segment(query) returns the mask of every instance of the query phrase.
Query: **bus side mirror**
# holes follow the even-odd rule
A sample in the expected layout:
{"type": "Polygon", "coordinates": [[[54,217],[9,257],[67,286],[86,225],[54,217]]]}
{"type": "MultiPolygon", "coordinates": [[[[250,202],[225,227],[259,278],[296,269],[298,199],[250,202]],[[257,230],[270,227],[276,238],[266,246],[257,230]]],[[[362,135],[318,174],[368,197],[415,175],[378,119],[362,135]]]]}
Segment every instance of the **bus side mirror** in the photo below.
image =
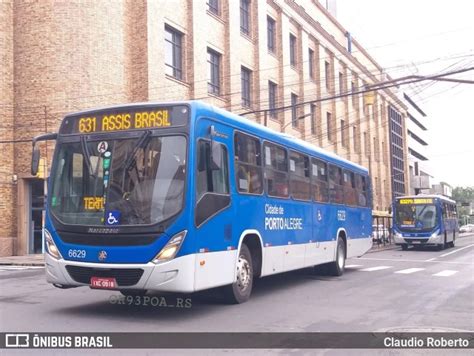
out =
{"type": "Polygon", "coordinates": [[[33,147],[32,155],[31,168],[31,174],[35,177],[38,173],[40,158],[40,151],[37,147],[33,147]]]}
{"type": "Polygon", "coordinates": [[[211,145],[211,170],[221,170],[222,166],[222,151],[223,151],[220,144],[212,140],[211,145]]]}

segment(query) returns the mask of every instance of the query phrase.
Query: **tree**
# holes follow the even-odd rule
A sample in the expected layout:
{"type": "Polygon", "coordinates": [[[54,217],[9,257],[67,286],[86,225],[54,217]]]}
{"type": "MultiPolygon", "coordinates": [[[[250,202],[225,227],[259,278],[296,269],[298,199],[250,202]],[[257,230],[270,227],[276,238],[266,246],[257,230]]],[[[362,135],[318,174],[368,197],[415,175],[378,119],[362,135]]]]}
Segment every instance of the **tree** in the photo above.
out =
{"type": "Polygon", "coordinates": [[[464,204],[469,204],[474,205],[474,187],[455,187],[452,192],[452,197],[457,203],[459,220],[461,225],[462,224],[469,220],[469,215],[471,211],[470,206],[462,206],[464,202],[464,204]]]}

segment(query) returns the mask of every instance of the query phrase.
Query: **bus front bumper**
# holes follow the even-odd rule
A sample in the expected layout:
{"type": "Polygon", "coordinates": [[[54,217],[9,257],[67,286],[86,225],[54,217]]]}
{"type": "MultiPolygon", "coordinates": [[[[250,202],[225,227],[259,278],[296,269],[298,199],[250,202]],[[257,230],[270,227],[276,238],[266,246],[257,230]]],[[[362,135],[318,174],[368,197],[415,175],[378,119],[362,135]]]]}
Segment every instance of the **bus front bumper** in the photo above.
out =
{"type": "Polygon", "coordinates": [[[395,234],[394,237],[394,241],[396,245],[401,245],[405,244],[412,245],[438,245],[443,244],[444,240],[444,236],[440,234],[433,234],[430,238],[426,238],[403,236],[403,234],[395,234]]]}
{"type": "Polygon", "coordinates": [[[194,292],[195,255],[191,254],[158,264],[151,263],[141,264],[111,264],[70,261],[62,259],[56,260],[47,253],[45,253],[46,278],[48,282],[53,284],[61,288],[66,288],[80,286],[90,286],[90,281],[91,277],[111,277],[116,278],[117,283],[116,290],[128,289],[141,290],[167,291],[172,292],[194,292]]]}

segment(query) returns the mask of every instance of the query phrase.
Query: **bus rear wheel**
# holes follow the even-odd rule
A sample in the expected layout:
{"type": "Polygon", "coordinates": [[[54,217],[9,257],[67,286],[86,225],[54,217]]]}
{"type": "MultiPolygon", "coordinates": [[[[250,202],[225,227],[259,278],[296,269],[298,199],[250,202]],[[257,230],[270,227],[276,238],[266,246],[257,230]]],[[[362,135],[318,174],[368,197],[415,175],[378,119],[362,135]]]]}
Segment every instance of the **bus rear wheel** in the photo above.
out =
{"type": "Polygon", "coordinates": [[[237,272],[237,276],[236,281],[232,284],[228,286],[224,287],[224,292],[226,301],[230,304],[238,304],[246,302],[250,297],[252,291],[254,274],[253,271],[253,266],[251,254],[249,249],[246,244],[242,244],[237,261],[237,265],[236,268],[237,272]]]}
{"type": "Polygon", "coordinates": [[[345,266],[346,251],[345,244],[342,238],[338,237],[337,241],[336,256],[336,260],[328,265],[328,271],[330,275],[335,276],[340,276],[343,274],[345,266]]]}

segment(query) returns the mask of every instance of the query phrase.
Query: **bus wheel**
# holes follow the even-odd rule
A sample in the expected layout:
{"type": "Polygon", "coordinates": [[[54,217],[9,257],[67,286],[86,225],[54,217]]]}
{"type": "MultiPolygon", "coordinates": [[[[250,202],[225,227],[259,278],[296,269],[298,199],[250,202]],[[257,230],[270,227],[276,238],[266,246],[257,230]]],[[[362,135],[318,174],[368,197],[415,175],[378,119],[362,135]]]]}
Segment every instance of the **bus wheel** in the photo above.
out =
{"type": "Polygon", "coordinates": [[[403,251],[407,251],[408,249],[408,244],[402,244],[401,247],[403,251]]]}
{"type": "Polygon", "coordinates": [[[246,302],[250,297],[253,285],[253,267],[251,254],[246,244],[242,244],[238,258],[237,263],[237,277],[236,282],[230,285],[225,287],[224,292],[226,301],[231,304],[238,304],[246,302]]]}
{"type": "Polygon", "coordinates": [[[454,248],[455,246],[455,233],[453,233],[453,240],[449,243],[450,245],[450,247],[454,248]]]}
{"type": "Polygon", "coordinates": [[[346,253],[345,244],[342,238],[338,236],[337,245],[336,256],[336,260],[328,265],[328,271],[330,275],[336,276],[340,276],[343,274],[345,265],[345,259],[346,253]]]}
{"type": "Polygon", "coordinates": [[[142,297],[146,295],[147,291],[148,290],[130,289],[124,289],[120,290],[120,292],[121,294],[127,297],[129,296],[136,297],[142,297]]]}

